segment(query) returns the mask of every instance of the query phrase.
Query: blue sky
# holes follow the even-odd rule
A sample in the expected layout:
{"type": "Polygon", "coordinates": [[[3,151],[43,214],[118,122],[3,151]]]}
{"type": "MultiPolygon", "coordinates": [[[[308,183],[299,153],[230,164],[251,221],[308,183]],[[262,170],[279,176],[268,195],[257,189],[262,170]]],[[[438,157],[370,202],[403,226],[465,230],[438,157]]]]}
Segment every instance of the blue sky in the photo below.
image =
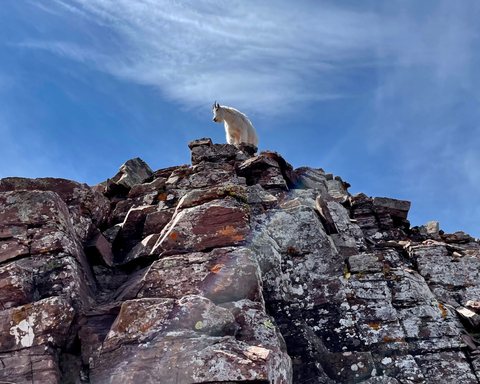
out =
{"type": "Polygon", "coordinates": [[[154,169],[190,162],[188,141],[208,136],[218,143],[225,142],[223,126],[212,122],[211,106],[214,101],[237,108],[248,115],[259,134],[259,149],[277,151],[294,166],[321,167],[351,183],[350,192],[409,200],[413,203],[409,216],[412,225],[420,225],[435,219],[446,232],[461,230],[480,238],[480,3],[476,0],[425,0],[305,1],[195,0],[182,1],[138,0],[17,0],[3,2],[0,17],[0,176],[61,177],[93,185],[113,176],[127,159],[139,156],[154,169]]]}

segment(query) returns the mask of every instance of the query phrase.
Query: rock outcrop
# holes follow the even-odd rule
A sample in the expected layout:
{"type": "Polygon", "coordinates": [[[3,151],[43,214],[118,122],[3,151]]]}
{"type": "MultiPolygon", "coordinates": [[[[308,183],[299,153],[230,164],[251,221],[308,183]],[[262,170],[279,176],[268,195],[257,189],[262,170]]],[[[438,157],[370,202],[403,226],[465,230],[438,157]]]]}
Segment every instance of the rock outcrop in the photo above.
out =
{"type": "Polygon", "coordinates": [[[127,161],[116,176],[92,187],[69,180],[9,178],[0,181],[0,383],[182,384],[201,383],[299,384],[304,383],[480,383],[480,339],[480,241],[464,233],[444,234],[435,221],[412,229],[408,220],[410,201],[348,193],[349,183],[320,169],[305,167],[295,169],[277,152],[265,151],[257,155],[253,145],[213,144],[209,138],[189,142],[193,164],[152,171],[140,158],[127,161]]]}

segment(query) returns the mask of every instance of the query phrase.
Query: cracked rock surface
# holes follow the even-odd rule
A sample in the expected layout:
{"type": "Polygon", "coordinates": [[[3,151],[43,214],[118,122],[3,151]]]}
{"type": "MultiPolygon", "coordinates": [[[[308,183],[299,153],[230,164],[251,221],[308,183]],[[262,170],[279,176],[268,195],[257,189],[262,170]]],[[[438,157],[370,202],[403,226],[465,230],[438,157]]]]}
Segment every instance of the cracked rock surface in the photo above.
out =
{"type": "Polygon", "coordinates": [[[322,170],[306,167],[295,169],[279,154],[268,150],[258,154],[252,145],[213,144],[208,138],[189,142],[193,163],[154,171],[139,158],[128,160],[116,175],[92,187],[65,179],[0,179],[0,382],[22,384],[115,384],[119,383],[164,384],[220,383],[281,384],[324,383],[407,384],[480,383],[480,241],[462,232],[445,235],[436,221],[412,229],[408,220],[410,201],[348,193],[349,183],[322,170]]]}

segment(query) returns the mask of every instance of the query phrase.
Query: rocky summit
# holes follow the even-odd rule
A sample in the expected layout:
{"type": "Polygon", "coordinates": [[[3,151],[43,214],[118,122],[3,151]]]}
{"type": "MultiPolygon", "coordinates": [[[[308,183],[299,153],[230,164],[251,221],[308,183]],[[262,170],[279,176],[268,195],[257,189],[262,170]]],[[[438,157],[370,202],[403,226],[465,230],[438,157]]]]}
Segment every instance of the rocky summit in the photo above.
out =
{"type": "Polygon", "coordinates": [[[0,180],[0,382],[22,384],[86,383],[99,384],[208,384],[366,383],[371,384],[480,383],[480,275],[480,241],[462,232],[444,234],[436,221],[412,229],[407,218],[411,202],[383,197],[369,197],[361,193],[351,196],[347,182],[320,169],[305,167],[294,169],[279,153],[268,151],[258,153],[253,145],[213,144],[209,138],[189,142],[192,163],[154,171],[139,158],[128,160],[118,174],[95,186],[57,178],[26,179],[13,177],[0,180]]]}

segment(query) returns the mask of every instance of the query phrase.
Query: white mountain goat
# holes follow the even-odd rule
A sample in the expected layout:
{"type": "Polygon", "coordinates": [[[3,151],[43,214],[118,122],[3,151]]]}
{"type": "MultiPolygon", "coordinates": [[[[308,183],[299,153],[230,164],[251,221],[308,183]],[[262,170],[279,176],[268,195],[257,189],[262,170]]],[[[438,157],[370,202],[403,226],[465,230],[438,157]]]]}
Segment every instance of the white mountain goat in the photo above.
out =
{"type": "Polygon", "coordinates": [[[225,106],[221,106],[216,102],[212,105],[214,116],[212,121],[219,123],[225,122],[224,123],[226,134],[226,139],[229,144],[250,143],[257,147],[258,147],[258,137],[253,126],[245,114],[233,108],[225,106]]]}

